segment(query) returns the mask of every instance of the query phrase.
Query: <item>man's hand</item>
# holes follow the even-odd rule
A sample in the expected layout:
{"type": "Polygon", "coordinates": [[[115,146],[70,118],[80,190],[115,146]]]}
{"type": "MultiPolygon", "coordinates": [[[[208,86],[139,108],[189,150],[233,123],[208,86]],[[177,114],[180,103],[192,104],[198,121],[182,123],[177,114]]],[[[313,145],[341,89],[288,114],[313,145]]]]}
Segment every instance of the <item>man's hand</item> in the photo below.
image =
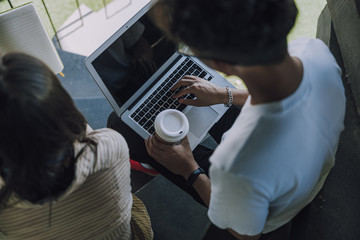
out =
{"type": "MultiPolygon", "coordinates": [[[[196,99],[178,99],[179,102],[187,105],[200,106],[208,106],[218,104],[224,104],[228,103],[229,99],[226,88],[217,86],[208,81],[195,76],[190,76],[186,75],[173,86],[171,90],[175,90],[181,87],[186,87],[177,93],[172,96],[175,98],[179,98],[187,94],[191,94],[195,95],[196,99]]],[[[233,99],[233,105],[243,106],[246,101],[249,95],[248,91],[243,89],[232,89],[233,99]]]]}
{"type": "Polygon", "coordinates": [[[215,85],[208,81],[198,77],[194,76],[190,76],[186,75],[173,86],[171,90],[175,90],[181,87],[186,87],[172,96],[175,98],[178,98],[185,95],[190,94],[195,95],[196,99],[178,99],[179,102],[187,105],[200,106],[208,106],[221,103],[227,103],[228,97],[226,89],[215,85]]]}
{"type": "Polygon", "coordinates": [[[194,159],[189,143],[187,136],[182,140],[181,144],[175,145],[166,144],[161,142],[154,136],[150,136],[145,142],[146,149],[149,154],[153,158],[172,172],[176,174],[181,175],[186,179],[190,176],[191,173],[199,167],[194,159]]]}

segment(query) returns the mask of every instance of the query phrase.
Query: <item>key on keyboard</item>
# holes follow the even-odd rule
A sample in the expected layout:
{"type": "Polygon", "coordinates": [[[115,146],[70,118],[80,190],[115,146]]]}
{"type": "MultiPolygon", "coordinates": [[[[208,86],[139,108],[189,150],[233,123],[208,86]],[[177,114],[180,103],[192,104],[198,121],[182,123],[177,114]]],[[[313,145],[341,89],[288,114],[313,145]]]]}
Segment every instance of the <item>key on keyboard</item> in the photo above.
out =
{"type": "MultiPolygon", "coordinates": [[[[181,89],[177,89],[175,92],[170,91],[171,87],[180,79],[185,75],[193,75],[201,77],[205,77],[208,73],[205,71],[196,63],[189,58],[186,58],[168,78],[147,98],[141,106],[132,113],[131,117],[149,133],[152,135],[156,132],[153,125],[157,114],[166,109],[176,109],[180,111],[184,110],[186,106],[185,104],[180,104],[177,99],[172,98],[172,95],[179,91],[181,89]]],[[[188,94],[180,98],[194,99],[195,96],[192,94],[188,94]]]]}

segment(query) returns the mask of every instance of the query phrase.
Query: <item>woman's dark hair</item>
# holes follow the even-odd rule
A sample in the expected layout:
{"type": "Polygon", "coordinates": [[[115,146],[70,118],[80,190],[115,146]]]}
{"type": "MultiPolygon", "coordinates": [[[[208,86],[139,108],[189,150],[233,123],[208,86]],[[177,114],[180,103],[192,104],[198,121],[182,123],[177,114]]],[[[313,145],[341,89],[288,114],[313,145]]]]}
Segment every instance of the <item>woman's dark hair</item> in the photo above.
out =
{"type": "Polygon", "coordinates": [[[297,9],[293,0],[221,0],[217,1],[199,0],[160,0],[158,4],[158,10],[154,20],[161,26],[175,39],[183,42],[196,52],[197,55],[224,61],[231,63],[245,65],[264,65],[278,63],[283,60],[287,52],[287,35],[295,24],[297,13],[297,9]]]}
{"type": "Polygon", "coordinates": [[[33,57],[20,53],[9,53],[0,58],[0,130],[1,134],[0,141],[0,173],[5,183],[0,189],[0,206],[5,206],[11,194],[15,193],[22,198],[32,202],[37,201],[44,197],[51,197],[54,180],[54,176],[58,173],[53,164],[68,158],[74,161],[73,150],[73,143],[77,140],[83,142],[86,130],[86,122],[84,117],[76,108],[71,98],[53,73],[45,64],[33,57]]]}

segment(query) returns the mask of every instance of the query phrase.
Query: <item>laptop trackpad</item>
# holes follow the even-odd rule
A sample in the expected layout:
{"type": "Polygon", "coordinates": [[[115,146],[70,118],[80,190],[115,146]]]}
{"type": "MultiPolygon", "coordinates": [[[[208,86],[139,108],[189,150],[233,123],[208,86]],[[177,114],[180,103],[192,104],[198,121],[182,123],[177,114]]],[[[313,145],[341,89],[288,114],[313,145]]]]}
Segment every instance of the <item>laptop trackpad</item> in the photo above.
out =
{"type": "Polygon", "coordinates": [[[193,107],[190,111],[185,114],[187,117],[189,121],[190,126],[190,130],[189,131],[194,134],[198,138],[202,136],[205,131],[209,130],[209,126],[210,128],[215,122],[215,121],[219,114],[214,110],[210,107],[193,107]]]}

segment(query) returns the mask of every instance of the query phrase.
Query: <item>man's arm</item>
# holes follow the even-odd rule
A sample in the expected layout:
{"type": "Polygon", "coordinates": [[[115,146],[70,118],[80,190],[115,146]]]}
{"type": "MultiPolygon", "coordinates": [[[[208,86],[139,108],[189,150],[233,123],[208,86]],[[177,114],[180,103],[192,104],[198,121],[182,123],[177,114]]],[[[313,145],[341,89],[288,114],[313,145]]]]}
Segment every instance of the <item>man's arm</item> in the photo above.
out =
{"type": "MultiPolygon", "coordinates": [[[[192,154],[189,143],[187,137],[182,140],[181,144],[177,145],[169,145],[162,143],[155,137],[150,136],[148,140],[145,140],[145,145],[148,152],[153,158],[168,169],[174,173],[182,176],[186,179],[188,179],[192,172],[198,169],[199,167],[192,154]]],[[[200,174],[193,183],[192,187],[197,191],[201,198],[208,207],[210,203],[211,187],[211,183],[209,178],[204,174],[200,174]]],[[[239,235],[234,230],[228,229],[235,237],[241,240],[255,240],[259,238],[261,234],[254,236],[239,235]]]]}
{"type": "MultiPolygon", "coordinates": [[[[208,106],[218,104],[227,104],[229,101],[229,97],[228,92],[225,87],[220,87],[215,85],[208,81],[195,76],[185,76],[175,84],[172,88],[173,91],[180,87],[187,87],[172,96],[175,98],[179,98],[184,95],[191,94],[195,95],[196,99],[178,99],[179,102],[187,105],[200,106],[208,106]]],[[[244,104],[249,95],[248,90],[236,89],[231,89],[233,100],[232,104],[240,106],[244,104]]]]}
{"type": "MultiPolygon", "coordinates": [[[[207,207],[209,207],[210,201],[211,190],[211,186],[210,179],[204,174],[200,174],[194,182],[192,186],[197,192],[200,196],[203,201],[207,207]]],[[[191,173],[191,171],[190,174],[186,174],[188,175],[183,177],[186,179],[188,179],[191,173]]]]}
{"type": "MultiPolygon", "coordinates": [[[[202,199],[206,205],[207,206],[209,207],[210,201],[211,190],[211,186],[210,179],[204,174],[200,174],[193,184],[193,188],[195,189],[202,199]]],[[[241,235],[237,233],[233,230],[231,229],[227,229],[230,233],[238,239],[241,240],[257,240],[262,235],[260,234],[253,236],[241,235]]],[[[184,178],[187,179],[190,174],[188,174],[188,176],[184,178]]]]}
{"type": "MultiPolygon", "coordinates": [[[[232,90],[233,98],[233,105],[240,106],[244,105],[249,95],[248,91],[247,90],[239,89],[230,89],[232,90]]],[[[228,100],[228,96],[226,96],[225,101],[229,101],[228,100]]],[[[228,102],[224,102],[226,103],[228,102]]]]}

